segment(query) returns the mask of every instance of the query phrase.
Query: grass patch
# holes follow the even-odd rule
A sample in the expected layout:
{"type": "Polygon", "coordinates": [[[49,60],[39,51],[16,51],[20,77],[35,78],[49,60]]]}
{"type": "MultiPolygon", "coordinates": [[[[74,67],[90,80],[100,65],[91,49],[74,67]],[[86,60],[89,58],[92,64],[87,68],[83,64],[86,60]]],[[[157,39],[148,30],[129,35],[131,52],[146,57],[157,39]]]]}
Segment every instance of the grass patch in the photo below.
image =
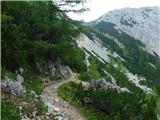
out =
{"type": "Polygon", "coordinates": [[[35,91],[38,96],[41,92],[42,81],[41,80],[38,74],[34,72],[26,72],[24,75],[24,86],[28,89],[35,91]]]}
{"type": "Polygon", "coordinates": [[[6,69],[4,68],[6,67],[2,67],[1,72],[1,78],[4,79],[6,75],[10,78],[12,79],[10,80],[16,80],[16,74],[15,74],[12,72],[6,69]]]}
{"type": "Polygon", "coordinates": [[[1,113],[2,117],[1,115],[2,120],[21,120],[20,112],[19,109],[14,103],[7,101],[2,100],[1,103],[1,113]]]}
{"type": "Polygon", "coordinates": [[[156,108],[156,112],[160,118],[160,96],[158,99],[157,97],[157,101],[156,105],[157,107],[156,108]]]}
{"type": "Polygon", "coordinates": [[[47,108],[42,101],[38,100],[40,101],[38,101],[35,103],[35,107],[36,107],[39,115],[41,115],[47,113],[48,109],[47,108]]]}

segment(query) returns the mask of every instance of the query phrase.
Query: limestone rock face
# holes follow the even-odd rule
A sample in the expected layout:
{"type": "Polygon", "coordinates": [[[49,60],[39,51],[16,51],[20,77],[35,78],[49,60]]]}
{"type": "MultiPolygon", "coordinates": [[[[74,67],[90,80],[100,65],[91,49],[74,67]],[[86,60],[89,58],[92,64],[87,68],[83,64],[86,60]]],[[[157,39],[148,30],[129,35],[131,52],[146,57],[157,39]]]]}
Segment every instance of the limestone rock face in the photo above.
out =
{"type": "Polygon", "coordinates": [[[37,62],[38,69],[39,67],[40,72],[42,72],[46,74],[48,74],[52,76],[59,76],[65,78],[69,78],[72,72],[72,71],[69,66],[63,64],[60,59],[56,59],[58,60],[51,60],[53,61],[50,60],[47,64],[43,65],[42,65],[38,63],[37,62]]]}
{"type": "Polygon", "coordinates": [[[145,7],[137,9],[131,8],[126,8],[109,12],[95,21],[96,23],[96,24],[102,21],[106,22],[110,22],[116,25],[115,28],[116,29],[124,32],[128,34],[136,39],[140,40],[145,46],[145,50],[152,54],[156,53],[156,54],[160,56],[160,8],[158,7],[145,7]]]}
{"type": "MultiPolygon", "coordinates": [[[[17,77],[17,78],[18,79],[14,80],[10,78],[6,75],[1,81],[1,86],[3,91],[9,93],[13,95],[22,95],[26,92],[24,87],[22,85],[24,81],[24,79],[22,75],[18,74],[17,77]]],[[[23,73],[22,71],[21,74],[23,73]]]]}

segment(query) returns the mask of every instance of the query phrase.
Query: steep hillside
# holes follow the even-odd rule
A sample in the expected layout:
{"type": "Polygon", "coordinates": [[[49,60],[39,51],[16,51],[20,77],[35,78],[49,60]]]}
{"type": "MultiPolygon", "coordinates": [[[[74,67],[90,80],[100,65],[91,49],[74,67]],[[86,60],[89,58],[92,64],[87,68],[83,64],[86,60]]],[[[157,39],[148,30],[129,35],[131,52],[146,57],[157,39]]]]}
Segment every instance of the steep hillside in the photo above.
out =
{"type": "MultiPolygon", "coordinates": [[[[159,23],[155,17],[159,17],[159,11],[158,7],[152,7],[154,8],[147,7],[146,8],[134,9],[126,8],[119,10],[112,11],[101,17],[95,21],[90,23],[89,24],[90,29],[94,34],[94,36],[99,37],[97,38],[104,42],[102,44],[109,48],[116,53],[125,60],[122,64],[129,69],[132,73],[137,74],[146,78],[149,86],[153,86],[155,84],[159,85],[159,76],[160,72],[159,68],[160,64],[160,60],[158,56],[159,52],[160,45],[159,43],[160,39],[158,30],[159,30],[159,23]],[[127,22],[131,22],[130,19],[134,20],[131,25],[125,24],[121,21],[125,20],[127,22]],[[144,13],[148,15],[148,17],[145,17],[144,13]],[[146,49],[150,53],[145,52],[146,49]],[[153,50],[155,53],[157,54],[153,54],[153,50]],[[150,35],[150,37],[146,36],[150,35]],[[148,34],[149,31],[150,34],[148,34]],[[152,27],[155,26],[157,27],[152,27]],[[147,28],[147,32],[146,31],[147,28]]],[[[92,37],[91,33],[88,37],[92,37]]]]}
{"type": "MultiPolygon", "coordinates": [[[[109,21],[101,20],[101,18],[95,22],[89,23],[85,26],[80,22],[69,19],[65,12],[59,9],[56,4],[50,1],[30,2],[11,2],[3,1],[2,4],[1,26],[2,36],[2,78],[1,82],[2,94],[2,118],[5,120],[27,120],[55,120],[72,120],[78,115],[83,120],[87,119],[90,120],[143,120],[156,120],[160,113],[159,105],[160,83],[160,60],[158,56],[150,54],[152,50],[158,55],[156,49],[149,49],[149,53],[144,50],[147,48],[137,35],[137,39],[128,32],[118,29],[118,25],[109,21]],[[76,109],[75,113],[71,108],[76,109]],[[71,104],[68,108],[65,106],[71,104]],[[68,103],[64,103],[65,99],[68,103]]],[[[156,38],[152,39],[153,44],[157,40],[156,38]]]]}
{"type": "MultiPolygon", "coordinates": [[[[124,93],[128,92],[140,96],[144,93],[149,94],[160,94],[160,75],[160,60],[158,56],[160,47],[159,40],[159,33],[154,31],[160,28],[154,29],[153,25],[158,26],[159,22],[155,20],[155,24],[153,22],[156,17],[151,15],[154,13],[150,13],[147,7],[146,8],[134,9],[127,9],[118,10],[110,12],[96,20],[90,23],[85,23],[88,28],[85,33],[80,35],[77,41],[78,46],[83,49],[86,55],[86,64],[88,67],[87,72],[81,74],[80,77],[83,80],[87,80],[92,85],[98,89],[110,88],[116,90],[121,95],[124,91],[124,93]],[[146,24],[142,22],[142,23],[133,24],[131,27],[126,24],[119,25],[119,18],[123,18],[123,14],[127,13],[125,18],[132,17],[132,21],[136,21],[140,22],[145,20],[136,20],[139,18],[143,18],[145,14],[141,14],[138,12],[146,10],[150,14],[149,17],[145,19],[146,24]],[[144,29],[148,29],[150,37],[145,37],[149,34],[144,29]],[[139,31],[136,35],[133,31],[139,31]],[[153,44],[157,44],[155,48],[153,44]],[[139,32],[143,30],[143,33],[139,32]],[[147,28],[150,26],[152,28],[147,28]],[[147,42],[150,41],[151,43],[147,42]]],[[[106,113],[109,112],[104,108],[103,110],[97,106],[93,105],[97,109],[106,113]]],[[[156,15],[159,14],[156,7],[151,9],[156,12],[156,15]]],[[[93,103],[94,99],[89,94],[88,96],[93,103]]],[[[120,112],[120,116],[116,116],[121,118],[126,119],[121,116],[122,115],[120,112]]],[[[105,92],[99,93],[97,90],[97,94],[105,94],[105,92]]],[[[95,117],[94,119],[103,119],[95,117]]],[[[103,103],[105,101],[101,100],[103,101],[98,101],[103,103]]],[[[131,20],[125,20],[128,22],[131,20]]],[[[132,117],[127,119],[133,119],[132,117]]]]}

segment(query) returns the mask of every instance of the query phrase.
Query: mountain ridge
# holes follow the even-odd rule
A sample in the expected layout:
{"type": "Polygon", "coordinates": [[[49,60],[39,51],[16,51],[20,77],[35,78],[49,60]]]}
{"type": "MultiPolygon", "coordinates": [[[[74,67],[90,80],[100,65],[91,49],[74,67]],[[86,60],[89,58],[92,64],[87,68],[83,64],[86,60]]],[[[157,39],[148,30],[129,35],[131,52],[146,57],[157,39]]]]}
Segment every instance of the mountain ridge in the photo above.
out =
{"type": "Polygon", "coordinates": [[[140,40],[145,46],[145,50],[154,55],[155,54],[159,56],[160,56],[160,34],[159,36],[160,30],[160,7],[156,6],[155,7],[151,7],[133,8],[126,8],[115,10],[108,12],[94,21],[88,24],[97,24],[103,21],[106,22],[110,22],[116,25],[116,29],[124,32],[128,34],[136,39],[140,40]]]}

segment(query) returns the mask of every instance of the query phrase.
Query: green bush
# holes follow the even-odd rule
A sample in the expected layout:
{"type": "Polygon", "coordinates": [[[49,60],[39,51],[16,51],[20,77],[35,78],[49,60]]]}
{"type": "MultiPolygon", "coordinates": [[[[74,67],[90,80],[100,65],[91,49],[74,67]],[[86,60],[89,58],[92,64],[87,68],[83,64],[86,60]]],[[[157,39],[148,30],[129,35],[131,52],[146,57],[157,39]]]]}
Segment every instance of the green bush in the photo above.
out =
{"type": "Polygon", "coordinates": [[[96,70],[89,70],[91,71],[83,72],[80,74],[80,79],[86,81],[94,79],[99,79],[100,77],[100,73],[96,70]]]}
{"type": "Polygon", "coordinates": [[[41,115],[47,113],[48,109],[47,108],[42,101],[37,101],[35,104],[35,106],[37,109],[39,115],[41,115]]]}
{"type": "Polygon", "coordinates": [[[80,79],[83,80],[87,80],[85,81],[89,80],[94,79],[99,79],[102,75],[100,71],[100,70],[102,67],[102,63],[97,60],[98,59],[92,56],[90,56],[88,60],[89,60],[90,64],[88,71],[84,71],[80,73],[80,79]]]}
{"type": "Polygon", "coordinates": [[[111,120],[115,119],[118,120],[130,120],[137,119],[137,117],[141,119],[150,120],[156,120],[155,107],[156,109],[156,100],[155,96],[147,95],[143,92],[134,94],[125,92],[126,93],[119,93],[111,89],[107,90],[99,90],[101,89],[93,90],[92,89],[86,90],[84,89],[81,84],[79,85],[73,82],[71,82],[64,85],[62,85],[59,89],[59,95],[63,97],[66,100],[82,108],[90,120],[94,119],[101,120],[106,120],[104,119],[111,120]],[[86,97],[93,101],[89,104],[84,104],[82,99],[86,97]]]}
{"type": "Polygon", "coordinates": [[[24,80],[25,78],[24,82],[24,86],[28,89],[32,90],[36,92],[36,94],[39,94],[37,95],[41,94],[42,82],[39,76],[39,74],[34,71],[27,71],[24,75],[24,80]]]}
{"type": "Polygon", "coordinates": [[[2,100],[1,103],[1,116],[2,120],[21,120],[21,118],[19,108],[16,108],[18,107],[11,102],[2,100]]]}
{"type": "Polygon", "coordinates": [[[63,62],[68,65],[74,70],[77,72],[83,71],[86,70],[86,66],[84,62],[85,56],[84,52],[73,43],[74,44],[73,46],[71,41],[63,40],[57,44],[56,49],[57,47],[55,54],[59,57],[60,57],[63,62]]]}

